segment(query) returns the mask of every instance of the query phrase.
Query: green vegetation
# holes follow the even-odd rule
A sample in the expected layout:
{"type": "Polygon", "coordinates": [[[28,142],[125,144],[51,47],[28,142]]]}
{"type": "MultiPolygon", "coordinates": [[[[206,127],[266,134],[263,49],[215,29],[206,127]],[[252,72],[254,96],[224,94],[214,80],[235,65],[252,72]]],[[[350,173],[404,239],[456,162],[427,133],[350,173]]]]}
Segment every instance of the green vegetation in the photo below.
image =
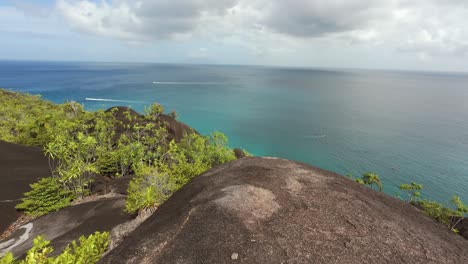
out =
{"type": "Polygon", "coordinates": [[[372,187],[373,186],[377,186],[378,189],[381,193],[383,189],[382,183],[378,175],[374,173],[370,172],[363,174],[362,179],[363,183],[372,187]]]}
{"type": "Polygon", "coordinates": [[[17,209],[23,210],[26,214],[34,216],[40,216],[48,213],[53,211],[57,211],[62,208],[68,206],[73,199],[74,198],[73,193],[65,189],[52,178],[43,178],[37,182],[30,185],[31,191],[25,193],[21,203],[16,206],[17,209]]]}
{"type": "Polygon", "coordinates": [[[128,196],[126,200],[126,212],[133,213],[137,211],[150,209],[164,202],[172,193],[175,188],[170,181],[170,176],[166,173],[159,173],[156,168],[144,167],[129,184],[128,191],[128,196]]]}
{"type": "Polygon", "coordinates": [[[42,100],[39,96],[35,96],[27,94],[20,94],[0,89],[0,119],[0,139],[9,142],[26,145],[31,145],[44,146],[53,139],[50,132],[59,120],[67,120],[68,118],[65,109],[73,108],[74,103],[70,103],[61,105],[57,105],[47,101],[42,100]],[[70,108],[65,106],[70,104],[70,108]]]}
{"type": "Polygon", "coordinates": [[[215,166],[235,159],[233,151],[227,147],[227,138],[221,133],[216,132],[209,137],[205,137],[195,134],[186,135],[178,145],[172,140],[167,149],[159,148],[154,156],[159,157],[153,163],[153,167],[148,167],[144,164],[137,170],[136,176],[129,184],[126,206],[126,211],[133,213],[134,212],[151,208],[159,205],[166,200],[169,196],[187,183],[194,177],[215,166]]]}
{"type": "Polygon", "coordinates": [[[445,225],[455,232],[458,232],[457,227],[458,225],[468,212],[468,207],[464,205],[459,196],[453,196],[452,200],[450,201],[454,208],[446,207],[439,203],[434,201],[424,200],[418,200],[418,196],[419,198],[423,189],[423,185],[413,182],[410,184],[401,184],[400,187],[401,190],[406,192],[408,197],[407,202],[420,206],[423,209],[424,213],[437,221],[445,225]]]}
{"type": "Polygon", "coordinates": [[[154,120],[160,115],[164,113],[164,108],[162,105],[155,103],[153,103],[150,107],[146,108],[145,106],[145,116],[147,119],[154,120]]]}
{"type": "Polygon", "coordinates": [[[171,111],[170,113],[169,111],[169,116],[170,116],[175,119],[179,118],[178,117],[178,115],[176,111],[171,111]]]}
{"type": "Polygon", "coordinates": [[[36,237],[33,242],[33,247],[28,251],[24,260],[15,260],[13,255],[9,253],[0,259],[0,264],[80,264],[93,264],[98,262],[107,248],[109,243],[109,235],[106,231],[102,233],[96,232],[88,237],[81,236],[78,242],[74,241],[66,247],[64,251],[59,255],[55,257],[49,257],[54,249],[50,246],[50,242],[41,236],[36,237]]]}
{"type": "Polygon", "coordinates": [[[422,184],[418,184],[414,182],[411,182],[411,184],[402,184],[398,187],[407,194],[409,203],[413,203],[416,202],[418,197],[420,197],[423,186],[422,184]]]}
{"type": "MultiPolygon", "coordinates": [[[[460,197],[454,196],[451,201],[454,208],[447,207],[437,202],[423,199],[422,200],[418,199],[421,195],[424,185],[413,182],[409,184],[402,184],[399,186],[400,190],[404,191],[408,197],[406,201],[421,208],[425,214],[448,227],[454,232],[458,233],[457,227],[466,216],[468,212],[468,207],[462,202],[460,197]]],[[[347,177],[362,185],[377,186],[380,192],[383,189],[382,182],[377,174],[368,172],[362,175],[362,178],[354,178],[350,173],[346,174],[347,177]]],[[[396,195],[400,198],[399,194],[396,195]]]]}
{"type": "Polygon", "coordinates": [[[164,108],[159,104],[153,104],[145,110],[145,115],[139,115],[129,109],[119,110],[88,112],[79,104],[75,102],[58,105],[42,100],[37,96],[15,93],[0,89],[0,100],[7,103],[0,105],[0,139],[15,143],[41,146],[48,157],[52,176],[32,185],[32,190],[24,195],[23,201],[17,208],[25,211],[26,214],[37,216],[56,210],[68,205],[73,198],[80,199],[89,194],[91,184],[96,175],[104,175],[120,177],[132,174],[136,175],[129,186],[129,193],[125,211],[134,212],[150,208],[161,204],[174,192],[190,181],[194,177],[216,165],[235,159],[234,153],[227,145],[227,139],[222,133],[214,133],[208,137],[192,134],[186,135],[181,142],[169,141],[165,125],[158,117],[164,113],[164,108]]]}
{"type": "Polygon", "coordinates": [[[468,212],[468,207],[466,207],[458,196],[454,196],[451,201],[451,202],[455,209],[445,207],[439,203],[432,201],[424,200],[417,202],[424,210],[425,214],[433,218],[437,221],[445,225],[455,232],[458,232],[457,226],[465,216],[468,212]]]}
{"type": "Polygon", "coordinates": [[[369,173],[364,173],[361,178],[353,178],[352,174],[348,173],[346,176],[351,179],[355,181],[357,183],[363,185],[367,185],[371,187],[372,189],[372,186],[377,186],[378,189],[381,193],[383,189],[383,186],[379,176],[376,174],[372,172],[367,172],[369,173]]]}

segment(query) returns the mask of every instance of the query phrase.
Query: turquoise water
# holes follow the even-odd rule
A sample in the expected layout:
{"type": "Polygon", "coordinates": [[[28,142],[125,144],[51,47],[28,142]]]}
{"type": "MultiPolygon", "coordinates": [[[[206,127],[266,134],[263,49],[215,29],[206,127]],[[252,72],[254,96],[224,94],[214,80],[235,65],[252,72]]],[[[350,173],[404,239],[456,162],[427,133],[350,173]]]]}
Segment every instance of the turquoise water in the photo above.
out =
{"type": "Polygon", "coordinates": [[[440,201],[448,201],[455,193],[468,203],[468,75],[427,73],[304,69],[263,67],[142,64],[11,62],[0,62],[0,87],[38,94],[55,102],[74,100],[84,104],[87,109],[107,108],[114,105],[130,106],[142,112],[144,105],[156,101],[162,103],[167,110],[176,110],[181,120],[205,134],[215,131],[222,131],[229,137],[231,146],[244,148],[256,155],[277,156],[300,161],[343,174],[350,173],[357,176],[366,171],[376,171],[384,181],[384,191],[392,195],[398,192],[398,184],[413,181],[423,183],[425,196],[440,201]],[[89,101],[85,98],[123,100],[118,102],[89,101]]]}

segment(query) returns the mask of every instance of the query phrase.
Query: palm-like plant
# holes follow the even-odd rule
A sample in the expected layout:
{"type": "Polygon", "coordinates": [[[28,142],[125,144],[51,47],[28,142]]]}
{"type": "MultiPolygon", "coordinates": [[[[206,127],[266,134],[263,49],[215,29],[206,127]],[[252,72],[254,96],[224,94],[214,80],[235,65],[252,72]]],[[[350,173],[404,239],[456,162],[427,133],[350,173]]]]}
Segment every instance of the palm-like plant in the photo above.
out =
{"type": "Polygon", "coordinates": [[[380,192],[383,190],[382,182],[377,174],[370,172],[363,174],[362,179],[364,183],[365,184],[371,186],[375,185],[376,186],[377,186],[380,192]]]}

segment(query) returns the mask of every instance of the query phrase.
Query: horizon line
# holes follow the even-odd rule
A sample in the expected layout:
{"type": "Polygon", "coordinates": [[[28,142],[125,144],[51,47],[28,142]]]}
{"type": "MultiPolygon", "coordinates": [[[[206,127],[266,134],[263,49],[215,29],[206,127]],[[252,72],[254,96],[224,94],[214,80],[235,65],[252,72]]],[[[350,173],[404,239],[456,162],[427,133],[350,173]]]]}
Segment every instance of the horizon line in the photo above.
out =
{"type": "Polygon", "coordinates": [[[131,61],[110,61],[88,60],[50,60],[28,59],[4,59],[0,58],[0,62],[36,62],[59,63],[74,63],[119,64],[138,64],[145,65],[143,64],[164,65],[182,65],[207,66],[246,67],[269,68],[297,69],[308,70],[338,71],[368,71],[391,72],[425,73],[451,74],[462,75],[468,75],[468,71],[428,70],[401,69],[391,68],[371,68],[349,67],[329,67],[323,66],[279,65],[246,64],[237,64],[215,63],[214,62],[208,63],[184,62],[159,62],[131,61]]]}

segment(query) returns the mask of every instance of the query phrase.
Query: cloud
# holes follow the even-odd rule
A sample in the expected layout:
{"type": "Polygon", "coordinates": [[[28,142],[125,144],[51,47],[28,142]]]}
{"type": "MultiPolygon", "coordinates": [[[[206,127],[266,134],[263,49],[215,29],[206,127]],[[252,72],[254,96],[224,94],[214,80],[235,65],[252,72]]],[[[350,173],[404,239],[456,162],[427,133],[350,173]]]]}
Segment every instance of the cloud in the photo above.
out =
{"type": "Polygon", "coordinates": [[[468,15],[468,2],[464,0],[303,0],[152,0],[117,0],[96,2],[89,0],[72,1],[68,0],[57,0],[57,9],[72,28],[80,32],[119,39],[129,42],[152,43],[164,40],[185,40],[196,39],[211,42],[243,47],[251,51],[253,55],[266,56],[273,54],[286,54],[317,43],[348,46],[365,46],[420,56],[467,56],[468,35],[465,19],[468,15]]]}
{"type": "Polygon", "coordinates": [[[373,21],[385,19],[391,15],[392,1],[366,0],[318,0],[314,1],[302,0],[290,0],[288,1],[275,1],[268,9],[264,20],[264,24],[272,29],[285,34],[300,37],[315,37],[334,33],[345,32],[364,28],[371,24],[373,21]]]}
{"type": "Polygon", "coordinates": [[[35,17],[39,17],[44,18],[42,17],[46,17],[51,13],[45,8],[28,2],[21,0],[16,0],[13,2],[15,7],[19,10],[20,10],[26,15],[35,17]]]}
{"type": "Polygon", "coordinates": [[[99,35],[103,35],[136,41],[143,40],[156,40],[161,39],[176,38],[189,33],[196,29],[202,16],[207,15],[214,15],[221,16],[225,13],[227,8],[231,7],[236,2],[233,0],[181,0],[177,1],[169,0],[161,0],[157,1],[145,0],[138,1],[128,0],[130,1],[117,0],[109,2],[105,1],[98,3],[86,0],[73,2],[65,0],[57,0],[57,8],[71,25],[75,29],[85,32],[99,35]]]}
{"type": "Polygon", "coordinates": [[[208,49],[204,48],[200,48],[196,50],[189,53],[189,58],[196,59],[200,59],[209,57],[208,56],[208,49]]]}

